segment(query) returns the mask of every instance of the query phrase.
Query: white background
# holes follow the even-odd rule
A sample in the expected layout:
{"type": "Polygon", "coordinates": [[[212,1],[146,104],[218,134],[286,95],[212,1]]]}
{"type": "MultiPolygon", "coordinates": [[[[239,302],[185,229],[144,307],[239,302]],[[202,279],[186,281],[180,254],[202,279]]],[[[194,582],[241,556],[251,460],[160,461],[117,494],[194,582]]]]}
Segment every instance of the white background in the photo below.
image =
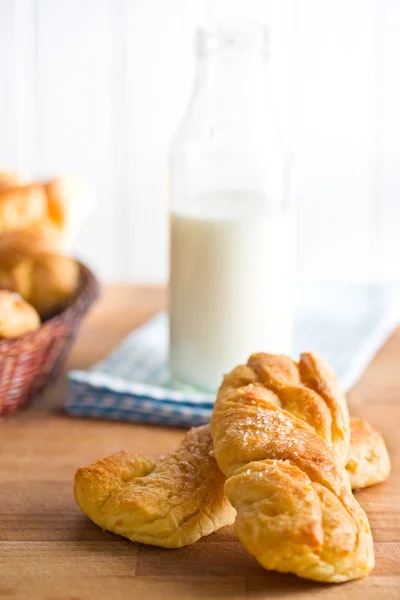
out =
{"type": "Polygon", "coordinates": [[[73,251],[93,266],[104,279],[162,283],[167,277],[167,209],[165,163],[168,144],[186,104],[193,74],[192,39],[195,26],[209,19],[256,19],[270,26],[273,75],[277,94],[296,157],[295,191],[298,204],[298,261],[300,272],[307,277],[360,281],[382,278],[397,279],[400,269],[400,4],[399,0],[92,0],[0,0],[0,167],[18,168],[39,177],[64,172],[75,172],[89,177],[95,185],[98,197],[97,209],[80,234],[73,251]]]}

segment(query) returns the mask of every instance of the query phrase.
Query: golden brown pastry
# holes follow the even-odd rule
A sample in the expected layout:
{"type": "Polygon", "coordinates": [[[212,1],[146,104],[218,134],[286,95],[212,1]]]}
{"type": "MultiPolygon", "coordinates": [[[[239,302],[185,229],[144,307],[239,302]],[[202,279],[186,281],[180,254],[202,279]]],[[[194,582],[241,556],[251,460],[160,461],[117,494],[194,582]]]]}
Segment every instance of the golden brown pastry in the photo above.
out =
{"type": "Polygon", "coordinates": [[[156,462],[138,455],[122,452],[99,461],[90,466],[78,469],[75,478],[74,492],[77,503],[84,513],[99,526],[135,541],[168,548],[177,548],[190,544],[220,528],[233,522],[235,514],[224,492],[224,478],[211,454],[212,440],[209,426],[203,426],[189,431],[176,449],[156,462]]]}
{"type": "Polygon", "coordinates": [[[385,481],[389,475],[391,467],[390,460],[385,443],[380,433],[373,428],[368,422],[354,417],[350,417],[351,431],[351,440],[346,467],[352,489],[360,489],[385,481]]]}
{"type": "Polygon", "coordinates": [[[58,253],[45,252],[19,262],[11,271],[11,280],[9,284],[13,290],[17,292],[35,308],[43,319],[48,318],[61,311],[77,292],[79,285],[80,272],[78,263],[73,259],[58,253]]]}
{"type": "Polygon", "coordinates": [[[211,420],[215,459],[227,478],[225,489],[231,503],[237,511],[235,533],[258,562],[267,569],[293,573],[299,576],[324,582],[340,582],[363,577],[370,572],[374,564],[373,542],[368,519],[351,492],[348,477],[344,467],[348,449],[349,430],[345,403],[334,374],[325,362],[314,354],[303,354],[298,365],[289,357],[260,354],[252,355],[247,364],[238,367],[225,377],[218,394],[211,420]]]}
{"type": "Polygon", "coordinates": [[[0,234],[8,231],[33,229],[42,233],[45,237],[49,237],[60,248],[66,249],[84,220],[89,214],[94,204],[94,191],[87,181],[76,177],[60,177],[45,183],[38,182],[28,183],[17,173],[9,172],[0,172],[0,234]]]}
{"type": "Polygon", "coordinates": [[[0,190],[6,188],[21,186],[26,183],[24,179],[21,175],[16,172],[12,171],[2,171],[0,174],[0,190]]]}
{"type": "Polygon", "coordinates": [[[0,288],[8,289],[16,292],[36,308],[42,318],[47,318],[61,311],[68,302],[76,293],[79,286],[80,272],[77,262],[57,251],[58,235],[54,235],[51,224],[44,230],[44,222],[40,225],[34,224],[25,229],[7,231],[0,236],[0,288]]]}
{"type": "Polygon", "coordinates": [[[39,226],[34,224],[25,229],[10,230],[0,235],[0,271],[9,271],[22,261],[45,252],[57,251],[57,237],[52,235],[49,229],[47,236],[39,226]]]}
{"type": "MultiPolygon", "coordinates": [[[[124,535],[115,525],[121,513],[122,500],[120,492],[124,486],[124,511],[128,511],[128,499],[138,501],[138,491],[125,489],[125,484],[129,479],[149,475],[154,469],[157,463],[151,459],[125,452],[121,452],[99,461],[90,466],[79,469],[75,479],[75,495],[80,508],[99,526],[124,535]],[[118,492],[118,501],[105,508],[105,504],[110,495],[118,492]]],[[[125,522],[131,526],[126,537],[136,541],[145,541],[154,545],[167,546],[165,536],[160,534],[163,526],[160,520],[149,538],[149,523],[135,517],[125,522]]],[[[197,448],[196,461],[207,470],[208,485],[219,491],[225,479],[210,452],[210,444],[206,443],[197,448]]],[[[358,451],[353,453],[358,475],[358,485],[362,477],[364,484],[373,479],[375,484],[383,479],[383,471],[376,468],[372,470],[373,477],[371,477],[371,466],[367,465],[366,477],[362,475],[365,463],[358,440],[354,443],[358,451]]],[[[186,531],[185,538],[181,538],[181,523],[178,519],[174,524],[170,519],[168,523],[169,547],[175,547],[176,539],[180,540],[179,545],[185,545],[194,542],[193,537],[186,531]]],[[[214,521],[224,524],[233,522],[235,511],[229,512],[229,500],[222,501],[220,497],[214,508],[214,521]]],[[[365,423],[364,433],[362,443],[364,447],[371,448],[376,433],[370,425],[356,419],[351,419],[352,430],[358,430],[360,423],[365,423]],[[372,438],[368,439],[371,431],[372,438]]],[[[204,498],[202,494],[192,497],[191,504],[184,505],[184,511],[190,509],[192,514],[198,514],[204,505],[204,498]]],[[[162,496],[149,495],[148,482],[140,497],[140,503],[135,504],[135,509],[146,504],[146,497],[150,497],[150,502],[158,501],[161,510],[162,496]]],[[[210,441],[210,425],[191,430],[191,436],[210,441]]],[[[199,523],[194,518],[188,526],[193,527],[193,533],[197,539],[211,532],[207,528],[204,533],[198,533],[199,523]]],[[[177,455],[183,460],[182,449],[178,448],[172,459],[178,462],[177,455]]],[[[165,511],[170,510],[172,506],[165,504],[165,511]]],[[[163,494],[167,495],[169,487],[165,487],[163,494]]],[[[383,453],[388,454],[383,443],[383,453]]],[[[181,501],[175,498],[175,504],[181,501]]],[[[388,474],[386,465],[385,477],[388,474]]],[[[175,475],[173,482],[177,484],[175,475]]]]}
{"type": "Polygon", "coordinates": [[[35,183],[17,187],[3,187],[0,191],[0,233],[14,229],[19,229],[27,227],[36,222],[44,220],[47,214],[47,196],[44,187],[40,184],[35,183]]]}
{"type": "Polygon", "coordinates": [[[16,294],[5,290],[0,290],[0,339],[19,337],[24,334],[38,329],[40,325],[40,319],[38,314],[35,309],[16,294]]]}
{"type": "Polygon", "coordinates": [[[80,178],[69,176],[64,176],[49,181],[45,186],[47,197],[47,207],[49,220],[58,228],[62,235],[63,241],[68,244],[69,240],[75,235],[77,229],[89,214],[94,204],[94,193],[92,188],[86,180],[80,178]]]}
{"type": "MultiPolygon", "coordinates": [[[[78,503],[84,512],[97,524],[104,526],[96,516],[103,499],[109,497],[111,489],[118,489],[121,481],[125,481],[129,477],[138,477],[142,466],[146,471],[143,475],[150,473],[155,467],[156,461],[124,452],[100,460],[92,466],[80,469],[76,475],[75,492],[78,503]],[[134,474],[127,469],[135,469],[134,474]]],[[[389,475],[390,465],[386,448],[380,435],[367,423],[351,417],[351,439],[349,455],[352,462],[351,468],[358,475],[354,476],[350,473],[350,480],[360,488],[383,480],[389,475]],[[365,460],[363,452],[369,453],[372,449],[374,453],[374,461],[370,462],[365,460]],[[360,427],[363,433],[359,436],[360,427]]],[[[216,465],[215,460],[210,453],[210,447],[206,443],[201,450],[202,456],[200,464],[212,464],[208,476],[213,487],[218,490],[225,478],[216,465]]],[[[209,425],[190,430],[193,437],[198,429],[198,436],[205,437],[210,435],[210,426],[209,425]]],[[[192,508],[193,512],[199,511],[204,498],[200,494],[194,501],[192,508]]],[[[151,542],[155,545],[165,545],[163,537],[160,542],[155,539],[151,542]]],[[[220,502],[221,512],[228,510],[226,503],[220,502]]],[[[221,513],[220,518],[221,522],[228,519],[221,513]]],[[[176,526],[177,531],[181,526],[177,521],[176,526]]]]}
{"type": "MultiPolygon", "coordinates": [[[[165,537],[159,533],[164,526],[161,520],[157,520],[157,528],[152,529],[151,538],[147,537],[149,528],[148,517],[143,524],[143,515],[129,518],[129,502],[133,502],[134,510],[144,510],[148,500],[151,515],[155,501],[160,511],[170,488],[167,484],[171,463],[184,461],[187,448],[184,453],[180,447],[168,457],[168,469],[163,463],[163,492],[160,488],[157,474],[156,494],[150,494],[147,479],[139,498],[136,483],[133,490],[124,488],[128,477],[139,477],[138,467],[144,462],[148,469],[144,475],[153,471],[155,463],[138,456],[122,453],[109,457],[78,471],[75,483],[75,494],[80,507],[97,524],[134,540],[166,547],[165,537]],[[105,502],[110,496],[110,492],[117,495],[117,500],[110,505],[105,502]],[[114,525],[118,521],[118,526],[129,526],[129,531],[124,533],[114,525]],[[122,507],[128,520],[119,522],[122,507]],[[129,472],[128,467],[136,470],[134,474],[129,472]]],[[[352,484],[361,487],[382,481],[388,476],[390,464],[385,445],[380,435],[367,423],[352,417],[348,470],[352,484]],[[373,451],[373,460],[369,457],[373,451]]],[[[269,366],[274,382],[288,407],[295,411],[302,406],[309,418],[327,439],[332,437],[330,433],[332,423],[322,407],[323,419],[317,419],[317,412],[312,410],[322,406],[315,397],[295,388],[283,391],[284,386],[278,371],[283,368],[295,378],[297,365],[285,357],[270,357],[269,366]],[[293,397],[300,392],[300,406],[296,406],[293,397]]],[[[339,393],[333,372],[315,355],[304,355],[300,365],[317,387],[331,398],[331,407],[334,403],[335,394],[339,393]],[[304,362],[313,373],[304,370],[304,362]]],[[[224,479],[213,458],[210,445],[205,444],[196,448],[195,463],[191,462],[191,469],[198,464],[208,468],[208,484],[219,490],[224,479]]],[[[266,382],[253,376],[246,367],[238,367],[242,373],[238,383],[247,383],[251,378],[251,384],[267,391],[266,382]]],[[[215,518],[221,523],[228,521],[227,503],[220,501],[214,506],[215,518]],[[218,504],[221,512],[218,518],[218,504]]],[[[168,540],[181,536],[182,522],[178,519],[174,524],[168,520],[168,540]]],[[[191,514],[195,515],[202,509],[203,495],[192,496],[190,507],[191,514]]],[[[209,434],[209,425],[191,430],[190,435],[205,439],[209,434]]],[[[179,545],[193,543],[193,538],[186,533],[186,539],[180,539],[179,545]]],[[[198,533],[198,521],[190,522],[196,534],[196,540],[204,534],[198,533]]],[[[187,490],[184,491],[182,506],[187,510],[187,490]]],[[[171,511],[171,504],[165,500],[165,512],[171,511]]],[[[253,417],[246,417],[245,423],[249,425],[253,417]]],[[[262,435],[262,429],[257,429],[255,435],[262,435]]],[[[316,489],[321,496],[329,494],[316,489]]],[[[179,500],[174,498],[174,510],[179,500]]],[[[244,445],[247,446],[247,438],[244,434],[244,445]]],[[[349,482],[344,477],[346,489],[349,482]]],[[[169,542],[168,547],[177,545],[169,542]]],[[[348,422],[345,416],[342,422],[348,422]]],[[[309,482],[310,491],[313,485],[309,482]]]]}

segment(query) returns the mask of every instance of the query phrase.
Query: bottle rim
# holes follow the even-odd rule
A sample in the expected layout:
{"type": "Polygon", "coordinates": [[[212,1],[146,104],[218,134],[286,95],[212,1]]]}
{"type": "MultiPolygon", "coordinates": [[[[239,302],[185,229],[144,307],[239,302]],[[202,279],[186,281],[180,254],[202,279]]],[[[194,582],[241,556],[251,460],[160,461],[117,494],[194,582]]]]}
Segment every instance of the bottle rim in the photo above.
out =
{"type": "Polygon", "coordinates": [[[268,52],[269,32],[268,27],[256,22],[222,21],[203,25],[197,28],[195,35],[195,54],[198,56],[203,56],[210,53],[217,53],[227,51],[243,50],[244,51],[255,50],[264,54],[268,52]]]}

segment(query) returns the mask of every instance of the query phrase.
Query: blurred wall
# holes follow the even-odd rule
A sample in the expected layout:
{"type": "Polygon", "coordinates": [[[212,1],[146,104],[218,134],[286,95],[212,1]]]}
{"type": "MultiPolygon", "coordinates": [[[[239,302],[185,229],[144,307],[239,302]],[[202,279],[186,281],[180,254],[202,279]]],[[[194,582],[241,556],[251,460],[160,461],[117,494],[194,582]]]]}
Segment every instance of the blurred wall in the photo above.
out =
{"type": "Polygon", "coordinates": [[[98,194],[98,208],[77,239],[74,252],[93,265],[104,279],[158,282],[167,279],[167,211],[165,161],[168,143],[187,102],[193,71],[191,36],[196,25],[207,19],[249,18],[271,26],[271,62],[276,94],[296,157],[295,188],[299,213],[298,260],[301,273],[306,277],[362,281],[383,277],[396,278],[400,272],[400,84],[398,61],[400,53],[400,1],[392,0],[0,0],[0,166],[18,168],[41,177],[64,171],[82,173],[93,180],[98,194]]]}

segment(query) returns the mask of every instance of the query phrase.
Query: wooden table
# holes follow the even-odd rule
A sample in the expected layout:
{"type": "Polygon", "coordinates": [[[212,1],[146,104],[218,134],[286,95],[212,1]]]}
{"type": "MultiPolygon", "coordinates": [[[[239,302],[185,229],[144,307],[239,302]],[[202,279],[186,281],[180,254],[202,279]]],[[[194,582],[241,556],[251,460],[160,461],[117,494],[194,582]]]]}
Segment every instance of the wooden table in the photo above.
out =
{"type": "MultiPolygon", "coordinates": [[[[357,497],[369,515],[375,539],[376,565],[372,575],[366,579],[338,586],[323,585],[264,571],[235,539],[229,527],[183,549],[166,550],[134,544],[108,532],[103,532],[80,513],[73,500],[72,481],[77,467],[124,448],[154,455],[170,451],[182,437],[183,430],[69,418],[63,412],[64,380],[25,410],[0,422],[0,598],[32,600],[174,599],[219,598],[302,598],[386,599],[400,599],[400,331],[397,331],[382,349],[365,375],[349,396],[352,412],[368,419],[384,433],[392,457],[393,473],[388,482],[359,493],[357,497]]],[[[70,358],[70,367],[85,367],[101,358],[132,328],[138,325],[165,304],[165,293],[158,288],[109,287],[87,321],[70,358]]]]}

